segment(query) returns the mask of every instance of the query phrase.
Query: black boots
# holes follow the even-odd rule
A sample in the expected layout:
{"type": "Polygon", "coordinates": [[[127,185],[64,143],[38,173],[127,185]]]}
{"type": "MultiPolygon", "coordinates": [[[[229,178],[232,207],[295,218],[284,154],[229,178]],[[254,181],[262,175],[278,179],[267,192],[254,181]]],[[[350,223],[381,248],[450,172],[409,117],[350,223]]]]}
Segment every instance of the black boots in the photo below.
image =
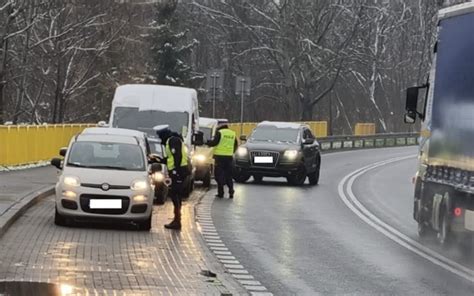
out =
{"type": "Polygon", "coordinates": [[[180,230],[181,228],[181,207],[174,207],[174,218],[172,222],[163,226],[168,229],[180,230]]]}

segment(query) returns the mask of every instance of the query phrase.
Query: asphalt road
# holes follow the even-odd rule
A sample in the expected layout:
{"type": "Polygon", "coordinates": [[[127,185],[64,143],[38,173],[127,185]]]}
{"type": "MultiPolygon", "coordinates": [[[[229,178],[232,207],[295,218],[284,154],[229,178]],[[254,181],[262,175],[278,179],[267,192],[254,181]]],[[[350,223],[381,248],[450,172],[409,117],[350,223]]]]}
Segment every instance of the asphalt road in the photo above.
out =
{"type": "Polygon", "coordinates": [[[456,249],[444,250],[436,245],[435,240],[419,241],[416,232],[416,225],[412,218],[412,190],[411,179],[416,169],[416,147],[369,150],[328,154],[323,156],[322,173],[319,186],[313,187],[307,185],[301,188],[287,186],[285,179],[264,179],[264,184],[237,184],[235,200],[224,199],[215,201],[212,210],[214,223],[221,238],[232,253],[248,271],[270,291],[276,295],[313,295],[318,294],[383,295],[474,295],[474,253],[470,251],[456,249]],[[398,157],[410,157],[405,159],[361,171],[358,176],[350,173],[371,164],[398,157]]]}

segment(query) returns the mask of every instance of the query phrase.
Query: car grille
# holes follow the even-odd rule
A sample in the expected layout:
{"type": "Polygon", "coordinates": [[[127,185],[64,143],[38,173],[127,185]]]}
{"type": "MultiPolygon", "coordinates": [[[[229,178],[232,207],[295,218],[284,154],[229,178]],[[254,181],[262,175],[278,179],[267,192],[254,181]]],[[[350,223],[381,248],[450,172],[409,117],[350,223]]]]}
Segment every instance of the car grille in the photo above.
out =
{"type": "MultiPolygon", "coordinates": [[[[130,186],[116,185],[109,185],[109,190],[126,190],[130,189],[130,186]]],[[[96,184],[82,183],[81,186],[84,187],[91,188],[102,189],[102,184],[96,184]]]]}
{"type": "Polygon", "coordinates": [[[80,205],[82,210],[87,213],[100,214],[114,215],[118,215],[125,214],[128,210],[130,203],[129,197],[125,196],[102,195],[92,194],[82,194],[80,197],[80,205]],[[89,205],[91,199],[119,199],[122,201],[122,205],[120,209],[90,209],[89,205]]]}
{"type": "Polygon", "coordinates": [[[269,151],[251,151],[250,154],[251,158],[251,162],[253,166],[264,167],[275,167],[278,162],[280,154],[279,152],[269,151]],[[255,157],[272,157],[274,162],[270,163],[255,163],[255,157]]]}

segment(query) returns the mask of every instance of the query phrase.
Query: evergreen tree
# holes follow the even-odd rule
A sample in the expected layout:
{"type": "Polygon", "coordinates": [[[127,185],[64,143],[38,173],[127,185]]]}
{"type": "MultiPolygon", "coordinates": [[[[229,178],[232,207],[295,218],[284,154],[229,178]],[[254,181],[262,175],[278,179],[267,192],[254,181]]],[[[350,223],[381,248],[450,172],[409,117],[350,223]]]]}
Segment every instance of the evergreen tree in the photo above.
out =
{"type": "Polygon", "coordinates": [[[189,30],[180,30],[179,19],[176,9],[178,5],[178,0],[169,0],[161,2],[157,7],[157,14],[156,19],[152,24],[151,42],[152,40],[151,53],[152,59],[150,72],[155,83],[165,85],[188,86],[191,78],[191,72],[192,68],[186,63],[188,61],[193,48],[198,43],[195,39],[189,42],[186,35],[189,30]]]}

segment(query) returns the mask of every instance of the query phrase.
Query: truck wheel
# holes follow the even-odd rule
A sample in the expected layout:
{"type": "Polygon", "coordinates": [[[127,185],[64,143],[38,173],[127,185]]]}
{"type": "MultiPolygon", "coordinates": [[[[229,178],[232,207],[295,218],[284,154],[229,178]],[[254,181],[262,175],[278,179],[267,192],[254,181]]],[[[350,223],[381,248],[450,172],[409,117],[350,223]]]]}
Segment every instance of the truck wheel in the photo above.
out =
{"type": "Polygon", "coordinates": [[[253,180],[254,178],[255,183],[262,183],[263,179],[263,176],[261,175],[253,175],[253,180]]]}
{"type": "Polygon", "coordinates": [[[205,188],[209,188],[211,184],[211,171],[208,171],[204,177],[203,180],[203,185],[205,188]]]}
{"type": "Polygon", "coordinates": [[[426,238],[430,236],[433,233],[431,227],[423,222],[418,222],[418,230],[417,228],[418,236],[421,238],[426,238]]]}
{"type": "Polygon", "coordinates": [[[440,244],[444,247],[448,247],[451,243],[453,239],[453,235],[450,230],[448,211],[444,209],[441,215],[441,221],[439,230],[437,234],[437,239],[440,244]]]}
{"type": "Polygon", "coordinates": [[[57,208],[55,208],[55,212],[54,221],[55,225],[62,226],[68,226],[68,223],[67,218],[58,213],[57,208]]]}

